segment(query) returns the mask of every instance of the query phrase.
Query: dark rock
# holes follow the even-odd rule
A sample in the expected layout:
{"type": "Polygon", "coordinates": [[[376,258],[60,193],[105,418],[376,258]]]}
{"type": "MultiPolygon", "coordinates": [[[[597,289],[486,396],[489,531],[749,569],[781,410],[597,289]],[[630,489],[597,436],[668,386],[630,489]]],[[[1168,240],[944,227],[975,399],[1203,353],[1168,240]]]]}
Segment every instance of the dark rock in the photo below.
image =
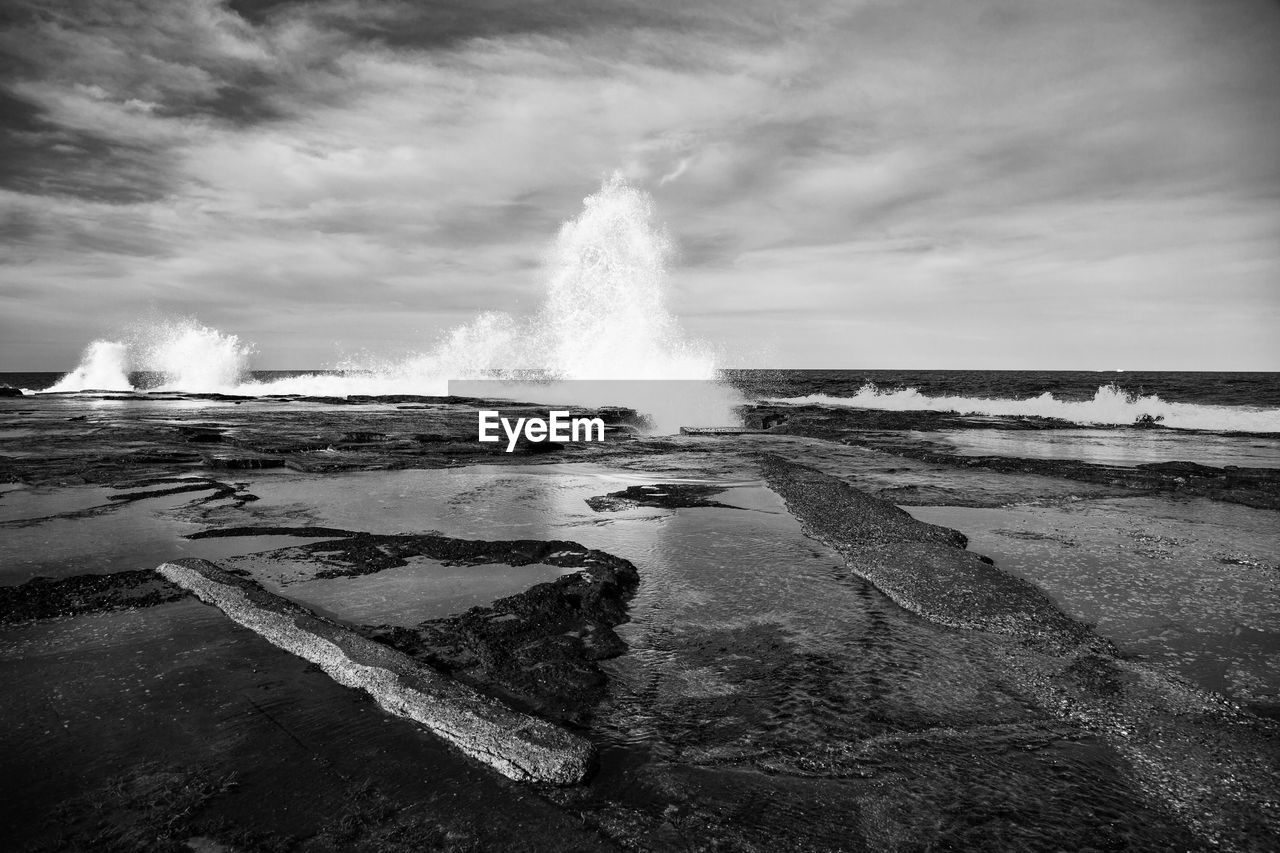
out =
{"type": "MultiPolygon", "coordinates": [[[[128,502],[189,492],[208,491],[212,492],[202,501],[209,501],[227,497],[236,497],[238,492],[236,487],[213,480],[160,480],[147,483],[147,485],[165,482],[173,482],[178,484],[166,488],[122,493],[108,496],[108,500],[120,502],[128,502]]],[[[134,482],[133,486],[144,484],[134,482]]]]}
{"type": "Polygon", "coordinates": [[[533,442],[522,437],[517,443],[514,452],[522,452],[528,454],[539,454],[559,452],[565,450],[567,446],[565,443],[548,440],[533,442]]]}
{"type": "Polygon", "coordinates": [[[210,468],[225,470],[260,470],[284,467],[284,460],[276,457],[242,456],[206,456],[205,465],[210,468]]]}
{"type": "Polygon", "coordinates": [[[628,619],[627,607],[640,579],[632,563],[573,542],[533,540],[483,541],[433,535],[379,535],[325,527],[254,526],[208,530],[188,536],[192,539],[239,536],[288,535],[328,539],[296,548],[301,554],[315,553],[325,567],[314,576],[318,579],[360,576],[406,565],[411,558],[426,557],[451,565],[473,566],[546,564],[584,570],[535,586],[526,591],[452,617],[427,621],[411,628],[380,625],[357,627],[359,631],[525,710],[567,722],[582,723],[605,692],[607,681],[597,662],[624,652],[627,647],[612,629],[628,619]]]}
{"type": "MultiPolygon", "coordinates": [[[[534,540],[514,540],[494,541],[459,539],[433,534],[392,536],[356,532],[339,541],[303,546],[304,550],[323,552],[325,564],[331,567],[316,574],[316,578],[335,578],[369,574],[407,564],[406,558],[424,556],[451,565],[474,566],[497,563],[518,566],[540,563],[569,567],[582,567],[594,553],[573,542],[534,540]]],[[[330,528],[282,528],[252,527],[238,529],[235,534],[230,531],[211,531],[206,535],[262,535],[266,532],[296,535],[330,535],[330,531],[348,533],[330,528]]]]}
{"type": "Polygon", "coordinates": [[[1003,417],[934,411],[895,411],[833,406],[757,403],[738,408],[744,422],[776,432],[836,440],[846,437],[851,432],[883,431],[935,431],[951,429],[1035,430],[1069,428],[1079,429],[1084,427],[1064,420],[1033,416],[1003,417]],[[772,426],[764,427],[767,419],[772,426]]]}
{"type": "Polygon", "coordinates": [[[342,434],[339,441],[343,443],[363,444],[364,443],[375,443],[387,441],[390,437],[386,434],[381,432],[365,431],[349,431],[342,434]]]}
{"type": "Polygon", "coordinates": [[[18,586],[0,587],[0,623],[16,623],[39,619],[94,613],[137,607],[148,607],[176,600],[187,595],[186,591],[159,577],[152,570],[135,570],[103,575],[83,575],[57,580],[39,577],[18,586]]]}
{"type": "Polygon", "coordinates": [[[601,418],[606,426],[629,426],[641,429],[651,427],[650,419],[631,408],[618,406],[605,406],[585,414],[601,418]]]}
{"type": "Polygon", "coordinates": [[[711,507],[741,509],[709,499],[725,490],[721,487],[708,485],[684,484],[657,484],[634,486],[615,492],[586,499],[586,503],[596,512],[620,511],[644,506],[670,509],[700,507],[711,507]]]}
{"type": "Polygon", "coordinates": [[[178,426],[177,431],[190,443],[220,443],[224,440],[222,428],[198,426],[178,426]]]}
{"type": "Polygon", "coordinates": [[[245,536],[295,536],[309,538],[331,537],[341,538],[365,535],[358,532],[338,528],[322,527],[295,527],[260,525],[240,527],[218,528],[196,532],[183,537],[190,540],[213,538],[231,538],[245,536]]]}
{"type": "MultiPolygon", "coordinates": [[[[880,451],[929,463],[985,469],[1005,473],[1023,473],[1091,483],[1139,493],[1175,492],[1263,509],[1280,509],[1280,469],[1227,467],[1219,468],[1188,462],[1161,462],[1133,466],[1105,465],[1066,459],[1042,459],[999,456],[962,456],[950,448],[934,443],[912,439],[899,433],[846,433],[837,439],[843,444],[870,447],[880,451]]],[[[788,430],[794,422],[779,429],[788,430]]]]}
{"type": "MultiPolygon", "coordinates": [[[[300,550],[322,552],[329,568],[316,575],[320,578],[368,574],[407,564],[407,557],[426,556],[453,565],[480,566],[494,562],[516,566],[540,563],[584,570],[452,617],[427,621],[411,628],[396,626],[366,626],[358,629],[372,637],[523,709],[566,722],[582,723],[603,694],[608,683],[597,662],[624,652],[627,647],[612,629],[628,619],[627,606],[640,580],[634,566],[623,559],[570,542],[529,540],[487,542],[439,536],[384,536],[360,533],[340,540],[302,546],[300,550]]],[[[283,532],[288,529],[252,528],[244,533],[283,532]]],[[[290,529],[298,535],[321,534],[318,529],[290,529]]]]}

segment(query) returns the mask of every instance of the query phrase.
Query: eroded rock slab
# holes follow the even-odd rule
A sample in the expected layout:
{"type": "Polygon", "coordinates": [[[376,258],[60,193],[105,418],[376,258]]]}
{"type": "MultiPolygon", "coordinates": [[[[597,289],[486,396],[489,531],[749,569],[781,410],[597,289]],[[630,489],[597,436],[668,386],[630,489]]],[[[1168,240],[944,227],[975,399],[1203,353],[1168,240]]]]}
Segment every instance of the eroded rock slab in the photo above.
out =
{"type": "MultiPolygon", "coordinates": [[[[960,430],[995,430],[1006,432],[1094,429],[1086,425],[1046,417],[970,415],[933,411],[893,411],[832,406],[758,403],[741,408],[745,424],[756,425],[778,418],[784,419],[771,433],[814,438],[852,446],[869,448],[908,459],[962,469],[1037,476],[1078,482],[1131,494],[1170,493],[1200,497],[1263,509],[1280,509],[1280,470],[1232,466],[1214,467],[1187,461],[1166,461],[1130,466],[1102,464],[1069,459],[1050,459],[992,455],[965,455],[942,443],[919,438],[919,433],[960,430]]],[[[1143,433],[1167,429],[1147,423],[1128,428],[1143,433]]],[[[1167,430],[1170,434],[1191,435],[1195,430],[1167,430]]],[[[1250,433],[1253,438],[1274,438],[1274,434],[1250,433]]],[[[1115,427],[1095,427],[1101,432],[1113,432],[1115,427]]]]}
{"type": "Polygon", "coordinates": [[[423,561],[474,571],[480,584],[492,567],[530,567],[530,577],[537,577],[536,569],[553,567],[565,573],[559,578],[517,586],[507,595],[464,610],[431,610],[401,621],[385,616],[377,620],[314,601],[309,602],[369,637],[514,705],[547,718],[578,725],[589,719],[608,682],[598,663],[627,651],[614,629],[629,619],[628,607],[640,580],[634,564],[611,554],[565,540],[472,540],[434,534],[386,535],[323,527],[255,526],[209,530],[189,538],[282,535],[322,538],[326,540],[228,560],[223,567],[230,573],[253,579],[306,602],[305,588],[309,583],[372,577],[389,570],[432,571],[423,561]]]}
{"type": "Polygon", "coordinates": [[[872,582],[900,605],[935,624],[982,631],[1012,639],[1004,650],[1009,682],[1061,718],[1099,736],[1125,757],[1138,784],[1153,804],[1168,811],[1215,850],[1270,851],[1280,842],[1280,726],[1248,713],[1219,696],[1201,691],[1162,673],[1122,658],[1108,641],[1066,616],[1038,589],[961,550],[953,531],[916,521],[889,504],[864,494],[832,476],[768,455],[760,460],[765,477],[808,531],[842,553],[851,571],[872,582]]]}
{"type": "Polygon", "coordinates": [[[917,521],[904,511],[821,472],[767,454],[761,458],[762,471],[771,488],[781,496],[806,529],[841,552],[851,569],[875,585],[901,606],[938,624],[954,628],[975,629],[1033,640],[1055,651],[1064,651],[1088,642],[1109,648],[1109,644],[1061,612],[1047,596],[1031,584],[996,567],[983,558],[966,550],[966,538],[957,531],[917,521]]]}
{"type": "Polygon", "coordinates": [[[469,755],[515,780],[570,784],[583,780],[594,756],[591,743],[556,726],[518,712],[424,666],[388,646],[373,641],[267,591],[204,560],[182,560],[161,565],[156,571],[168,580],[192,592],[274,644],[318,665],[339,683],[366,691],[388,712],[417,721],[469,755]]]}
{"type": "MultiPolygon", "coordinates": [[[[623,653],[627,647],[613,629],[629,619],[628,606],[640,579],[631,562],[569,542],[472,542],[435,537],[438,541],[462,543],[472,554],[453,553],[451,559],[520,564],[533,561],[581,570],[454,616],[424,621],[412,627],[380,625],[358,628],[367,635],[434,667],[540,715],[573,724],[583,724],[606,691],[607,680],[598,663],[623,653]]],[[[430,537],[402,537],[401,550],[434,543],[430,537]]]]}

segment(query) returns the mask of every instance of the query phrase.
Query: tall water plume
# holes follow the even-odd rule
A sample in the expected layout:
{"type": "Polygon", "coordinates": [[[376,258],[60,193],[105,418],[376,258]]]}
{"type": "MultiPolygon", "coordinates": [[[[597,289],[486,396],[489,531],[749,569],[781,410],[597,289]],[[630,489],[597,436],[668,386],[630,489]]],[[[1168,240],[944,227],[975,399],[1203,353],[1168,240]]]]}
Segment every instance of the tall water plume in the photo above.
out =
{"type": "MultiPolygon", "coordinates": [[[[559,380],[644,379],[715,380],[717,373],[711,348],[686,338],[666,304],[667,268],[673,250],[666,232],[654,222],[651,198],[617,173],[605,179],[599,191],[585,199],[583,212],[563,225],[546,258],[544,300],[534,314],[523,318],[492,311],[448,331],[433,347],[392,360],[373,363],[345,360],[339,374],[313,374],[257,383],[247,375],[252,348],[237,338],[189,320],[149,323],[123,342],[98,341],[86,353],[84,361],[51,390],[67,391],[98,387],[127,388],[129,370],[159,374],[158,390],[330,395],[367,394],[446,395],[448,380],[539,378],[549,402],[555,394],[544,383],[559,380]]],[[[724,420],[736,398],[725,385],[717,414],[699,416],[698,422],[724,420]]],[[[625,399],[582,399],[582,405],[627,404],[625,399]]],[[[558,397],[576,392],[561,388],[558,397]]]]}
{"type": "Polygon", "coordinates": [[[390,363],[372,364],[346,363],[347,376],[283,380],[272,385],[272,391],[311,393],[392,393],[443,394],[447,380],[494,378],[520,379],[535,375],[543,379],[714,379],[717,373],[710,347],[687,340],[665,304],[666,270],[672,246],[664,230],[653,222],[651,198],[616,174],[606,179],[598,192],[585,199],[582,214],[564,224],[546,256],[544,300],[534,315],[522,318],[490,311],[448,331],[434,347],[390,363]]]}
{"type": "Polygon", "coordinates": [[[118,391],[132,389],[128,373],[128,346],[120,341],[95,340],[87,346],[77,367],[47,390],[54,392],[78,391],[88,389],[118,391]]]}
{"type": "Polygon", "coordinates": [[[563,225],[552,251],[546,304],[534,319],[531,338],[540,342],[539,349],[549,356],[548,371],[557,377],[575,379],[712,379],[715,375],[714,360],[706,347],[687,341],[665,303],[666,267],[671,255],[671,242],[663,230],[652,223],[652,204],[648,195],[628,184],[619,172],[606,180],[599,192],[585,199],[583,213],[563,225]]]}

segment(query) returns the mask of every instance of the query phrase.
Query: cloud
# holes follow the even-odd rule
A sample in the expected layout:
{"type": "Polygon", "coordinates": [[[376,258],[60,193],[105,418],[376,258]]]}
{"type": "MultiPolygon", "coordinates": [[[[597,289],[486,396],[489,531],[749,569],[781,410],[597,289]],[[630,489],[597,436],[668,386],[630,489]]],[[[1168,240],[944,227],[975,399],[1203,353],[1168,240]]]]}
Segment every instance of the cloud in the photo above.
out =
{"type": "Polygon", "coordinates": [[[538,301],[544,248],[605,174],[618,167],[652,191],[678,246],[672,298],[691,323],[746,358],[772,315],[779,338],[770,355],[788,364],[951,363],[960,340],[972,366],[1071,366],[1085,334],[1099,334],[1162,365],[1184,356],[1178,325],[1204,324],[1189,360],[1234,365],[1277,366],[1280,356],[1264,324],[1275,321],[1280,260],[1280,165],[1271,148],[1280,126],[1280,71],[1272,57],[1280,10],[1262,2],[1197,3],[886,2],[773,4],[569,3],[248,2],[117,0],[89,7],[71,2],[20,5],[0,47],[10,55],[0,107],[8,118],[0,149],[0,225],[13,307],[43,318],[62,364],[36,363],[30,346],[0,342],[4,365],[65,367],[96,327],[156,308],[186,311],[260,343],[264,363],[322,356],[315,330],[328,327],[354,347],[401,346],[478,310],[529,309],[538,301]],[[1213,324],[1204,322],[1206,281],[1228,299],[1213,324]],[[1164,336],[1125,335],[1148,312],[1164,336]],[[93,314],[49,320],[76,305],[80,293],[96,305],[93,314]],[[831,326],[843,322],[860,330],[857,347],[831,326]],[[331,323],[332,314],[355,310],[360,322],[331,323]]]}

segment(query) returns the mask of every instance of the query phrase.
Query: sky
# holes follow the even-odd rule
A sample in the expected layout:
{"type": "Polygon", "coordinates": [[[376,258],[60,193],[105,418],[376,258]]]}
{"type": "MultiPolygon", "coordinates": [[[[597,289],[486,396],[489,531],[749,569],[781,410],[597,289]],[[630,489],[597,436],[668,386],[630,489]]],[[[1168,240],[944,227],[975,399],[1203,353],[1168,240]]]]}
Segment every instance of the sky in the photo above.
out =
{"type": "Polygon", "coordinates": [[[257,344],[256,368],[321,368],[358,354],[388,357],[426,348],[482,310],[532,314],[545,292],[547,251],[559,228],[615,169],[648,192],[676,250],[669,267],[669,304],[689,335],[712,343],[726,367],[1280,370],[1280,3],[1275,0],[796,0],[792,2],[431,0],[6,0],[0,31],[0,371],[70,370],[86,343],[161,317],[186,316],[257,344]]]}

